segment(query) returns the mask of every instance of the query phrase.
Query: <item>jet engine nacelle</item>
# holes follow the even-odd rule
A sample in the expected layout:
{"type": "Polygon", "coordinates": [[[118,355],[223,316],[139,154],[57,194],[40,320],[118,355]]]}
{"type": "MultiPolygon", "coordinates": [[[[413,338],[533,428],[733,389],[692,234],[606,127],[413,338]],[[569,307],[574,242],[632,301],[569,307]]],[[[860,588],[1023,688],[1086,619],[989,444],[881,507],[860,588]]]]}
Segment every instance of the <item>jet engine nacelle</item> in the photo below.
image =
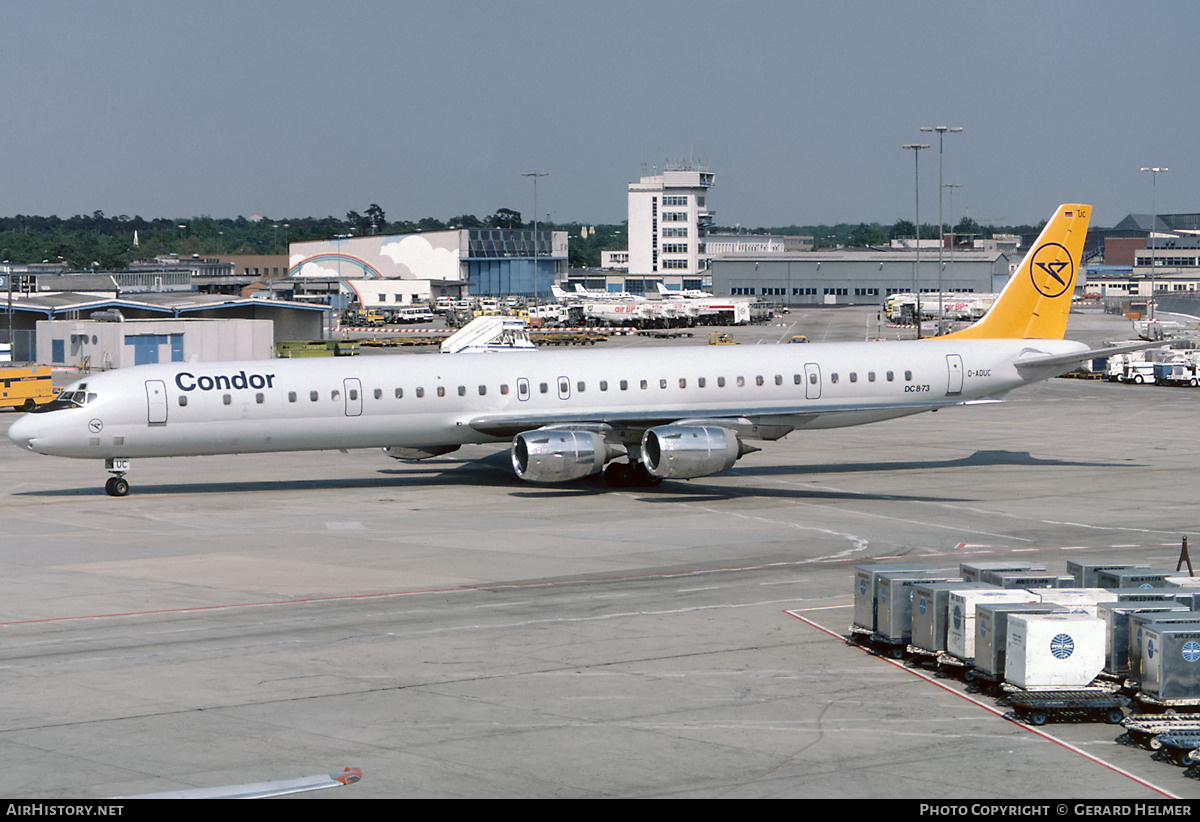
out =
{"type": "Polygon", "coordinates": [[[667,425],[649,429],[644,433],[641,445],[642,462],[651,475],[666,479],[684,479],[710,475],[730,468],[746,451],[736,434],[728,429],[712,426],[667,425]]]}
{"type": "Polygon", "coordinates": [[[544,428],[518,434],[514,439],[511,451],[513,467],[518,477],[528,481],[543,483],[563,482],[581,478],[600,472],[612,454],[603,434],[584,430],[544,428]]]}

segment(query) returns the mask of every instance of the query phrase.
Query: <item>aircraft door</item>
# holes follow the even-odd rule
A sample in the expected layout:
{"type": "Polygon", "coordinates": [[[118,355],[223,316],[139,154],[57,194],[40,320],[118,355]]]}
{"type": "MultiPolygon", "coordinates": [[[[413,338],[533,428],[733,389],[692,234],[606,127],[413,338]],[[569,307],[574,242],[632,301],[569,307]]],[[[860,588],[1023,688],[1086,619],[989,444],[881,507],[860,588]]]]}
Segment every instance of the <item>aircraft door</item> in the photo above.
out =
{"type": "Polygon", "coordinates": [[[961,356],[956,354],[950,354],[946,356],[948,369],[948,383],[947,394],[952,395],[961,394],[963,387],[963,365],[961,356]]]}
{"type": "Polygon", "coordinates": [[[569,399],[570,395],[570,379],[564,376],[560,376],[558,379],[558,397],[563,400],[569,399]]]}
{"type": "Polygon", "coordinates": [[[807,363],[804,368],[805,372],[806,399],[819,399],[821,396],[821,380],[819,364],[813,363],[807,363]]]}
{"type": "Polygon", "coordinates": [[[165,383],[161,380],[146,380],[145,385],[148,407],[148,425],[165,425],[167,421],[167,403],[165,383]]]}
{"type": "Polygon", "coordinates": [[[359,416],[362,414],[363,406],[361,384],[359,378],[344,378],[345,414],[348,416],[359,416]]]}
{"type": "Polygon", "coordinates": [[[519,401],[527,401],[530,397],[530,391],[529,380],[526,378],[517,378],[517,396],[519,401]]]}

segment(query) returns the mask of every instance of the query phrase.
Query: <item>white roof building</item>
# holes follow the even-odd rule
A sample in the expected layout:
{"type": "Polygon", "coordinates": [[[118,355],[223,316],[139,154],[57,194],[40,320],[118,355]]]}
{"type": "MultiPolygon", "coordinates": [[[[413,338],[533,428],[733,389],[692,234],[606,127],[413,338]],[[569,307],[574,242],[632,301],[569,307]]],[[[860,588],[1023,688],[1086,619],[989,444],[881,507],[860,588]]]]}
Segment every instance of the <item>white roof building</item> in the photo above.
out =
{"type": "Polygon", "coordinates": [[[690,162],[668,164],[662,174],[644,177],[628,186],[628,200],[629,274],[635,276],[695,276],[708,272],[709,256],[706,246],[706,233],[714,215],[707,207],[707,191],[715,184],[715,176],[711,171],[690,162]]]}

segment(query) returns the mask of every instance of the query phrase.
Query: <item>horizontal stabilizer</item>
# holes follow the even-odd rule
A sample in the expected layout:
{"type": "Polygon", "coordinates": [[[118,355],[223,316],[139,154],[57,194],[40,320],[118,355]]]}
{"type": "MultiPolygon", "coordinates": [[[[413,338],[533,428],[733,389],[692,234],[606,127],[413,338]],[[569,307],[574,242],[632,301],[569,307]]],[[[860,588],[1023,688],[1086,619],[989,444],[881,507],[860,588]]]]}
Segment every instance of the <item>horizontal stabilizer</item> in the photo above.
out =
{"type": "MultiPolygon", "coordinates": [[[[1013,363],[1018,369],[1080,364],[1098,358],[1153,348],[1160,348],[1164,345],[1163,341],[1155,341],[1092,349],[1064,355],[1035,355],[1019,358],[1013,363]]],[[[1186,340],[1173,340],[1174,343],[1186,340]]]]}

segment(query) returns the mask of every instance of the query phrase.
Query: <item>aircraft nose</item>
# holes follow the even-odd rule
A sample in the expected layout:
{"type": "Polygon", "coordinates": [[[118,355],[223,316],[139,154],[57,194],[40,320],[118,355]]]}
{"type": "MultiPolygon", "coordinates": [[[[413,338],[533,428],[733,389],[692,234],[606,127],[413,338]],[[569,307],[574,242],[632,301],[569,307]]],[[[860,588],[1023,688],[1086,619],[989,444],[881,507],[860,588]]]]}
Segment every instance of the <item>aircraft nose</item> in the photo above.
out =
{"type": "Polygon", "coordinates": [[[34,450],[34,441],[38,435],[39,424],[37,418],[31,414],[26,414],[15,421],[9,426],[8,437],[12,442],[27,450],[34,450]]]}

